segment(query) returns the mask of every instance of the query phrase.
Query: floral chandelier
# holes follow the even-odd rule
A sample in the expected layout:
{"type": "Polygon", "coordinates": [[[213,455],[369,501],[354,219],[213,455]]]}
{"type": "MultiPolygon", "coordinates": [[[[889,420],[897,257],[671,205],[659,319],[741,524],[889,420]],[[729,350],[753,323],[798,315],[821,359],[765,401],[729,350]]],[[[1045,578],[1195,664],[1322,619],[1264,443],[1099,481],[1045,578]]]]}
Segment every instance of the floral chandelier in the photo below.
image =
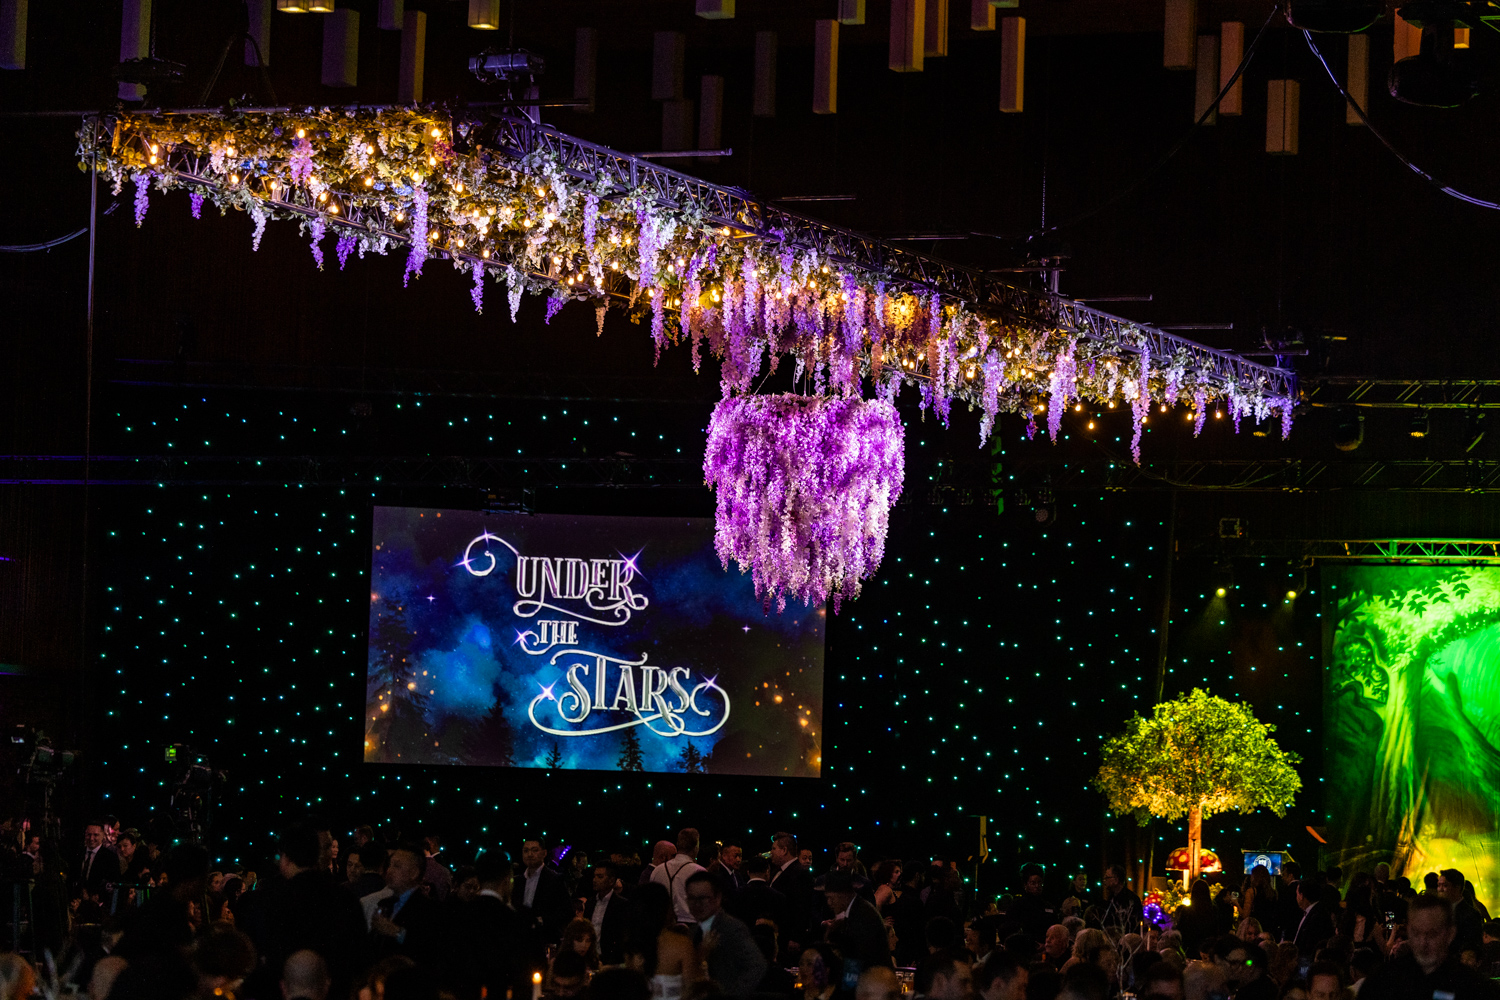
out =
{"type": "Polygon", "coordinates": [[[857,598],[863,580],[873,575],[883,557],[889,511],[901,493],[904,470],[904,431],[895,407],[885,400],[789,395],[747,395],[721,400],[712,415],[704,461],[705,480],[717,491],[716,549],[726,569],[731,558],[752,574],[757,597],[783,611],[789,596],[808,604],[823,604],[831,595],[836,614],[843,599],[857,598]]]}

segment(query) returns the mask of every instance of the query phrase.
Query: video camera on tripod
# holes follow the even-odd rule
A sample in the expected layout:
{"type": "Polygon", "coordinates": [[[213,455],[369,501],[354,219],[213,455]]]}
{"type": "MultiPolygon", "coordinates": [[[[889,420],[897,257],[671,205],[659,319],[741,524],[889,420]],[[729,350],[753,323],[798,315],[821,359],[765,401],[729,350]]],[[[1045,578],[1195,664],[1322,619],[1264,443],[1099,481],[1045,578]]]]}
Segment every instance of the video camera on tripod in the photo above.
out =
{"type": "Polygon", "coordinates": [[[60,838],[62,824],[53,809],[53,794],[59,781],[66,775],[80,754],[73,750],[58,750],[54,742],[41,730],[22,723],[13,727],[10,736],[13,758],[18,761],[17,772],[25,784],[25,813],[37,817],[32,829],[45,838],[60,838]]]}
{"type": "Polygon", "coordinates": [[[227,779],[227,772],[215,770],[206,755],[184,744],[173,744],[165,749],[165,759],[170,768],[170,814],[188,843],[199,843],[211,821],[214,794],[227,779]]]}

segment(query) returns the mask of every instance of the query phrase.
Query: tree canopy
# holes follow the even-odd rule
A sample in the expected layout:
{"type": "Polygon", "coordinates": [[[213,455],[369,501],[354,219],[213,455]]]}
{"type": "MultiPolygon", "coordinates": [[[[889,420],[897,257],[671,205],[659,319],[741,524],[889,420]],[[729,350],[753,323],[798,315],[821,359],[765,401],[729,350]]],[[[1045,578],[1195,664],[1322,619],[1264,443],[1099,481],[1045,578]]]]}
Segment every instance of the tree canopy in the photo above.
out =
{"type": "Polygon", "coordinates": [[[1301,762],[1297,755],[1282,750],[1271,736],[1275,726],[1258,722],[1247,705],[1232,703],[1195,688],[1191,693],[1157,705],[1148,719],[1135,714],[1122,732],[1103,744],[1101,766],[1093,785],[1107,797],[1110,809],[1119,814],[1131,812],[1143,826],[1155,815],[1172,821],[1199,806],[1204,817],[1233,809],[1245,814],[1263,807],[1282,817],[1302,784],[1293,766],[1301,762]]]}

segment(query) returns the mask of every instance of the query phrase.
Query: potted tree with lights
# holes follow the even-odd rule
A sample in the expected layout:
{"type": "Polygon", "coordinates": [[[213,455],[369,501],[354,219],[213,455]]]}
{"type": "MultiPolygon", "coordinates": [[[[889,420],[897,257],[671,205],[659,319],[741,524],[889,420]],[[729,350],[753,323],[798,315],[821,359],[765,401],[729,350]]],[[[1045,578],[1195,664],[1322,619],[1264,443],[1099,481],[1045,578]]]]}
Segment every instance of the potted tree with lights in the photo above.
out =
{"type": "Polygon", "coordinates": [[[1258,721],[1247,705],[1229,702],[1197,688],[1188,694],[1157,705],[1148,719],[1134,714],[1121,732],[1105,742],[1094,786],[1106,796],[1110,810],[1118,814],[1132,813],[1143,827],[1154,815],[1170,821],[1188,815],[1186,886],[1199,876],[1202,857],[1202,822],[1205,817],[1232,809],[1246,814],[1265,807],[1281,818],[1302,785],[1294,766],[1301,758],[1280,748],[1271,735],[1275,727],[1258,721]]]}

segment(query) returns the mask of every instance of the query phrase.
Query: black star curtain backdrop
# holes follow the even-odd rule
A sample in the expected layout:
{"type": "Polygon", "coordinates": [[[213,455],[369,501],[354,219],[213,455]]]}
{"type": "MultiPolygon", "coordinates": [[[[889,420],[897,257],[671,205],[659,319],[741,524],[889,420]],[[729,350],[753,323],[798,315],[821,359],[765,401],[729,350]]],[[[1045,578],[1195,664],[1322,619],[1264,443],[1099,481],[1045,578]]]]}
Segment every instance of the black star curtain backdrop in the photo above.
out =
{"type": "MultiPolygon", "coordinates": [[[[404,837],[439,829],[460,859],[482,846],[517,851],[523,834],[576,844],[591,852],[644,845],[684,825],[764,851],[776,830],[790,830],[821,854],[842,838],[857,841],[867,858],[968,860],[979,854],[978,817],[989,816],[990,864],[979,870],[982,892],[1005,890],[1022,862],[1045,862],[1057,877],[1109,861],[1146,861],[1144,846],[1088,786],[1102,738],[1154,699],[1168,510],[1165,494],[1063,495],[1055,525],[1039,526],[1030,509],[914,503],[897,508],[881,573],[828,624],[822,776],[816,779],[365,764],[364,754],[371,515],[375,505],[479,506],[477,488],[389,489],[372,461],[361,479],[337,485],[258,482],[241,459],[222,484],[109,487],[102,492],[93,658],[105,717],[95,736],[90,805],[139,826],[168,818],[172,776],[163,749],[186,743],[225,772],[206,840],[224,863],[265,864],[281,825],[314,813],[342,832],[367,822],[404,837]]],[[[103,411],[115,453],[206,457],[340,455],[612,455],[700,459],[709,406],[382,396],[352,406],[348,396],[276,392],[113,389],[103,411]]],[[[1203,685],[1226,697],[1245,697],[1303,757],[1304,793],[1288,818],[1221,816],[1206,823],[1206,840],[1232,867],[1241,847],[1286,847],[1305,824],[1317,822],[1319,679],[1316,600],[1288,600],[1302,573],[1282,564],[1238,566],[1239,584],[1222,600],[1214,595],[1211,565],[1184,559],[1176,566],[1166,695],[1203,685]]],[[[712,516],[712,499],[703,489],[538,491],[538,509],[581,514],[712,516]]],[[[947,456],[975,440],[968,425],[946,430],[909,411],[907,492],[920,499],[947,456]]],[[[1183,835],[1157,823],[1157,865],[1183,835]]],[[[1008,449],[1052,447],[1015,439],[1018,428],[1006,425],[1008,449]]]]}

